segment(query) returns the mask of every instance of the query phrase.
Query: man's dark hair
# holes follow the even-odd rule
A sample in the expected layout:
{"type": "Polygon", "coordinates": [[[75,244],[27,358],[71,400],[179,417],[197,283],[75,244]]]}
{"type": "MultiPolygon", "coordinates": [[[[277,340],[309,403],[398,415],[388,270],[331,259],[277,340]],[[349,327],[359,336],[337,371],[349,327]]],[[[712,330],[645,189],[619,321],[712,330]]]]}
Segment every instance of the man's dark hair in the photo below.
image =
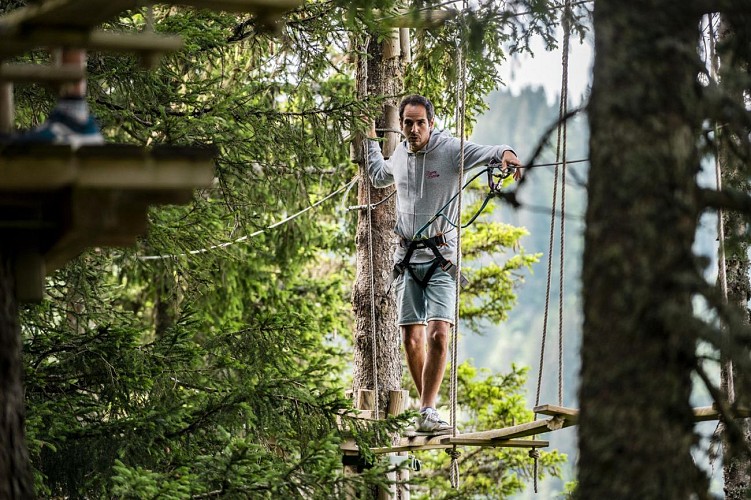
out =
{"type": "Polygon", "coordinates": [[[404,97],[401,101],[399,108],[399,114],[400,124],[403,120],[404,109],[408,105],[421,105],[425,107],[427,116],[428,122],[432,121],[434,117],[434,109],[433,105],[430,100],[423,96],[416,94],[412,94],[404,97]]]}

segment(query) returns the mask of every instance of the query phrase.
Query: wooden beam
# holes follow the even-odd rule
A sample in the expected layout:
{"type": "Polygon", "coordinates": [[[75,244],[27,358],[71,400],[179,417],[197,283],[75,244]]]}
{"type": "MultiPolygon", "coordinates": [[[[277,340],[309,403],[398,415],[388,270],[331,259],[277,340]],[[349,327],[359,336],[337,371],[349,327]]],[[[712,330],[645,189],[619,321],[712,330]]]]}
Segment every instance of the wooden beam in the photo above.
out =
{"type": "Polygon", "coordinates": [[[302,5],[304,0],[179,0],[171,2],[160,2],[163,3],[171,3],[188,5],[195,7],[230,12],[239,12],[237,13],[250,12],[261,13],[270,12],[281,13],[289,11],[302,5]]]}
{"type": "Polygon", "coordinates": [[[0,65],[0,82],[29,82],[62,83],[80,81],[86,77],[86,73],[84,69],[77,65],[70,64],[66,65],[28,64],[17,64],[5,63],[0,65]]]}
{"type": "Polygon", "coordinates": [[[533,410],[535,414],[540,414],[548,416],[560,416],[575,423],[578,422],[579,413],[578,409],[546,404],[546,405],[535,406],[533,410]]]}
{"type": "MultiPolygon", "coordinates": [[[[578,423],[579,414],[579,410],[570,408],[552,405],[542,405],[534,408],[534,413],[552,416],[560,416],[573,424],[578,423]]],[[[706,406],[693,408],[694,417],[696,422],[710,421],[719,419],[719,413],[714,406],[706,406]]],[[[733,414],[735,418],[747,418],[751,417],[751,411],[747,408],[733,408],[733,414]]]]}
{"type": "MultiPolygon", "coordinates": [[[[693,409],[695,421],[698,422],[718,420],[721,416],[715,406],[707,406],[705,407],[697,407],[693,409]]],[[[736,418],[751,418],[751,410],[748,408],[732,408],[731,411],[732,415],[736,418]]]]}
{"type": "MultiPolygon", "coordinates": [[[[90,29],[118,16],[122,12],[143,6],[143,2],[138,0],[46,0],[46,1],[14,10],[0,18],[0,35],[16,31],[20,28],[37,27],[59,27],[85,29],[90,29]]],[[[179,0],[175,1],[162,1],[156,3],[185,5],[219,11],[240,12],[251,12],[263,14],[272,13],[282,13],[302,5],[303,0],[179,0]]]]}
{"type": "Polygon", "coordinates": [[[541,448],[549,446],[549,442],[541,440],[521,439],[493,440],[464,438],[464,436],[457,436],[455,439],[448,436],[425,437],[421,436],[414,438],[407,438],[392,446],[371,448],[371,452],[375,454],[436,449],[447,449],[455,446],[501,447],[518,448],[541,448]]]}
{"type": "Polygon", "coordinates": [[[462,438],[486,440],[512,439],[532,436],[567,427],[574,424],[560,416],[556,416],[549,419],[539,420],[518,425],[505,428],[462,434],[462,438]]]}
{"type": "Polygon", "coordinates": [[[0,134],[8,134],[12,132],[14,127],[14,107],[13,84],[10,82],[0,82],[0,134]]]}
{"type": "Polygon", "coordinates": [[[209,185],[213,179],[213,153],[206,150],[191,151],[176,149],[170,155],[165,147],[149,150],[136,146],[107,144],[109,145],[82,147],[74,154],[68,146],[21,145],[6,149],[0,156],[0,191],[26,190],[41,191],[56,190],[69,185],[74,185],[79,188],[125,189],[178,189],[209,185]]]}
{"type": "Polygon", "coordinates": [[[397,28],[412,28],[423,29],[436,28],[441,26],[449,20],[458,16],[461,11],[454,9],[426,9],[402,13],[397,15],[383,17],[379,20],[387,26],[397,28]]]}
{"type": "Polygon", "coordinates": [[[104,31],[86,31],[62,28],[39,28],[6,35],[0,45],[0,56],[6,57],[22,53],[38,47],[56,47],[65,46],[96,51],[123,52],[134,52],[144,54],[158,54],[179,51],[184,45],[181,36],[150,33],[127,33],[104,31]]]}

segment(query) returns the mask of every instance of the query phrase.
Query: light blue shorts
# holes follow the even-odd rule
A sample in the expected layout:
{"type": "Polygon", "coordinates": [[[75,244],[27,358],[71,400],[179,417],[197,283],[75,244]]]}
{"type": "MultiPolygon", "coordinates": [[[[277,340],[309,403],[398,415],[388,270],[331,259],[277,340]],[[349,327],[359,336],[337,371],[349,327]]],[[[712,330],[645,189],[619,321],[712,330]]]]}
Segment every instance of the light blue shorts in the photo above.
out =
{"type": "MultiPolygon", "coordinates": [[[[456,288],[456,283],[453,277],[438,266],[424,289],[407,270],[397,279],[396,284],[398,315],[398,326],[419,324],[426,325],[428,321],[439,320],[454,323],[456,288]]],[[[431,266],[432,262],[411,264],[412,269],[420,279],[424,279],[425,274],[431,266]]]]}

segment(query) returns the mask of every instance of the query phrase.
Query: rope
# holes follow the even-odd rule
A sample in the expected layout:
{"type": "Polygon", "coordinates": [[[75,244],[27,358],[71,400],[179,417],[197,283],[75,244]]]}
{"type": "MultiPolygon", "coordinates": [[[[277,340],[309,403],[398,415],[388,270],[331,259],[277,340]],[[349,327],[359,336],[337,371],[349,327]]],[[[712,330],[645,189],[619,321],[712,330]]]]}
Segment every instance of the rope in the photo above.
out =
{"type": "Polygon", "coordinates": [[[559,328],[558,373],[558,405],[563,406],[563,342],[564,338],[563,319],[564,295],[564,275],[565,209],[567,143],[567,126],[568,120],[564,119],[568,112],[567,104],[568,96],[569,43],[570,39],[569,20],[571,0],[567,0],[562,23],[564,34],[562,53],[562,71],[558,137],[556,157],[556,162],[561,162],[561,186],[560,251],[559,294],[559,328]]]}
{"type": "Polygon", "coordinates": [[[371,184],[367,170],[370,163],[369,158],[369,150],[366,138],[363,142],[365,150],[365,184],[367,211],[368,233],[369,273],[370,297],[370,317],[372,338],[371,339],[371,350],[374,393],[374,415],[377,421],[379,417],[379,391],[378,376],[377,353],[377,330],[375,318],[375,288],[373,267],[374,268],[372,228],[372,221],[371,184]]]}
{"type": "MultiPolygon", "coordinates": [[[[569,28],[569,17],[571,13],[571,0],[566,0],[562,21],[562,27],[564,36],[562,50],[562,73],[557,138],[552,208],[549,239],[544,317],[535,403],[535,407],[539,406],[540,401],[550,302],[550,294],[552,278],[552,262],[559,175],[559,165],[561,170],[560,251],[559,295],[558,350],[558,404],[562,406],[563,396],[563,303],[564,281],[565,201],[566,148],[567,138],[567,122],[565,118],[567,114],[569,50],[570,33],[569,28]]],[[[533,448],[528,454],[534,461],[534,491],[538,494],[539,451],[533,448]]]]}
{"type": "Polygon", "coordinates": [[[138,259],[143,261],[168,259],[182,257],[204,253],[221,248],[225,248],[244,241],[259,235],[268,230],[273,229],[286,223],[302,215],[308,211],[315,208],[340,193],[349,189],[359,180],[357,176],[347,183],[317,202],[277,222],[250,234],[231,241],[215,245],[178,254],[138,256],[138,259]]]}
{"type": "Polygon", "coordinates": [[[448,448],[444,451],[451,457],[450,470],[450,482],[453,488],[458,488],[459,484],[459,469],[458,462],[461,455],[461,452],[456,449],[456,445],[452,448],[448,448]]]}
{"type": "Polygon", "coordinates": [[[568,75],[568,55],[570,34],[568,28],[568,15],[570,7],[570,0],[567,0],[563,21],[564,40],[562,50],[562,75],[557,142],[552,204],[547,266],[546,290],[544,316],[536,394],[535,406],[539,405],[540,401],[548,320],[549,316],[550,295],[552,280],[552,260],[559,178],[559,165],[562,171],[561,180],[561,222],[560,263],[561,269],[559,283],[559,361],[558,387],[559,405],[562,404],[563,312],[563,280],[565,212],[565,182],[566,148],[567,133],[566,122],[563,118],[567,113],[568,75]]]}
{"type": "MultiPolygon", "coordinates": [[[[465,117],[466,111],[465,107],[466,91],[466,62],[463,51],[464,47],[462,36],[460,36],[457,47],[457,54],[460,70],[457,75],[457,111],[458,117],[457,124],[460,141],[460,154],[458,184],[457,235],[456,260],[457,274],[455,300],[454,323],[452,339],[451,354],[450,393],[452,438],[457,436],[457,377],[460,295],[461,287],[461,239],[462,234],[461,221],[462,206],[463,202],[462,189],[465,161],[464,155],[465,151],[465,117]]],[[[459,489],[459,467],[458,460],[460,455],[455,444],[449,452],[451,457],[450,474],[450,480],[452,488],[459,489]]],[[[464,0],[463,5],[464,12],[468,9],[468,1],[464,0]]],[[[463,34],[465,29],[462,22],[461,29],[463,34]]]]}

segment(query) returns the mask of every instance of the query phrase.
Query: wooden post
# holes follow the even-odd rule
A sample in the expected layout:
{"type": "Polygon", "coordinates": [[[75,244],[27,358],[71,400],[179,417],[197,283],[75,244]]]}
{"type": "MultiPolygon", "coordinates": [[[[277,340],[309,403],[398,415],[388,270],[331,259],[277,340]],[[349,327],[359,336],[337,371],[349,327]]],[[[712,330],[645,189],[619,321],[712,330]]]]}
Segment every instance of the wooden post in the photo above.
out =
{"type": "MultiPolygon", "coordinates": [[[[395,484],[390,488],[391,498],[398,500],[409,500],[410,495],[408,483],[409,479],[409,468],[405,467],[394,473],[393,472],[395,484]]],[[[393,390],[389,392],[388,413],[391,416],[397,416],[403,413],[405,408],[405,403],[409,394],[407,390],[393,390]]],[[[409,452],[400,452],[393,454],[402,457],[406,457],[409,452]]]]}
{"type": "MultiPolygon", "coordinates": [[[[386,124],[386,128],[393,131],[396,131],[400,130],[400,125],[398,107],[394,104],[389,103],[384,106],[384,112],[386,124]]],[[[396,132],[386,132],[385,137],[386,141],[384,151],[388,151],[393,152],[401,140],[401,134],[396,132]]]]}
{"type": "Polygon", "coordinates": [[[21,341],[18,317],[18,306],[14,281],[13,254],[6,248],[0,248],[0,469],[0,498],[17,499],[34,498],[33,481],[25,440],[24,419],[24,391],[22,385],[21,341]]]}
{"type": "Polygon", "coordinates": [[[13,85],[11,82],[2,81],[0,84],[0,133],[7,134],[13,132],[14,112],[13,85]]]}
{"type": "Polygon", "coordinates": [[[410,39],[410,33],[409,28],[400,28],[399,32],[400,34],[400,43],[401,53],[403,60],[403,64],[408,64],[412,62],[411,46],[410,39]]]}
{"type": "Polygon", "coordinates": [[[40,302],[43,296],[46,272],[44,259],[39,251],[30,249],[20,252],[15,256],[14,269],[17,299],[20,302],[40,302]]]}
{"type": "Polygon", "coordinates": [[[358,393],[357,402],[357,409],[362,410],[374,410],[375,399],[375,395],[373,390],[367,389],[359,389],[358,393]]]}
{"type": "Polygon", "coordinates": [[[383,51],[382,56],[384,60],[387,60],[397,58],[401,55],[401,43],[400,28],[393,28],[390,32],[390,36],[384,39],[383,44],[383,51]]]}

